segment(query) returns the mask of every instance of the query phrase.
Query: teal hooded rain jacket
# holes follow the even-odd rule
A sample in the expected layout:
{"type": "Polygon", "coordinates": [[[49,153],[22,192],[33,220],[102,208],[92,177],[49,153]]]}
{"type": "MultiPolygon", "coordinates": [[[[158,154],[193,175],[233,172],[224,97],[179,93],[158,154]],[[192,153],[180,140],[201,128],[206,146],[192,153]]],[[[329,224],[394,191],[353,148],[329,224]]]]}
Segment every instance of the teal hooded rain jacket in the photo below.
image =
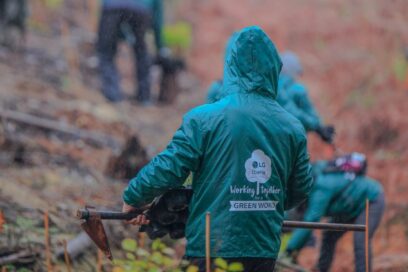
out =
{"type": "MultiPolygon", "coordinates": [[[[321,120],[313,104],[309,98],[308,92],[305,86],[288,76],[281,74],[279,78],[277,102],[287,111],[299,120],[307,131],[314,131],[321,126],[321,120]]],[[[207,100],[208,103],[214,103],[223,97],[223,85],[221,80],[213,82],[208,89],[207,100]]]]}
{"type": "Polygon", "coordinates": [[[215,103],[199,106],[185,115],[181,126],[166,149],[158,155],[131,180],[122,197],[126,203],[136,207],[149,203],[155,197],[169,189],[181,186],[191,171],[193,175],[192,187],[194,191],[190,206],[190,212],[186,229],[187,246],[186,255],[193,257],[205,257],[205,213],[211,211],[211,256],[228,258],[235,257],[257,257],[276,258],[280,247],[280,236],[284,210],[292,208],[305,200],[312,188],[307,142],[305,130],[299,121],[282,109],[275,100],[278,86],[278,78],[281,67],[281,61],[274,45],[265,33],[258,27],[247,27],[236,34],[227,53],[223,86],[226,93],[224,98],[215,103]]]}

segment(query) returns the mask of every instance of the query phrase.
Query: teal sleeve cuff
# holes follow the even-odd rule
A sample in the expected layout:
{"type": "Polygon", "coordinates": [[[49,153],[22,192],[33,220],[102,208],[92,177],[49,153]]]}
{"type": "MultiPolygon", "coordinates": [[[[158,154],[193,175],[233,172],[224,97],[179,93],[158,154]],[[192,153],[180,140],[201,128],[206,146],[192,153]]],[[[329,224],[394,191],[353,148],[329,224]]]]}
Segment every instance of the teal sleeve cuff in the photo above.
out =
{"type": "Polygon", "coordinates": [[[130,181],[128,186],[127,186],[123,192],[122,196],[123,202],[134,207],[139,207],[143,205],[144,204],[142,199],[140,199],[136,196],[132,190],[132,182],[134,182],[134,180],[130,181]]]}

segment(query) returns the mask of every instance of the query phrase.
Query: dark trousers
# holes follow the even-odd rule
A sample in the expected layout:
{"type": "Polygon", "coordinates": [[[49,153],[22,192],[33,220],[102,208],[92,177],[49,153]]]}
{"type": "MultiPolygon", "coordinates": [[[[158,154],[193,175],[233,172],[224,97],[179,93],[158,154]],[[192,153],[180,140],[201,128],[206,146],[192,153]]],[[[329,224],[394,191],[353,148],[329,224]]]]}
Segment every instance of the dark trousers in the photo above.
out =
{"type": "Polygon", "coordinates": [[[125,32],[128,30],[133,34],[131,43],[134,53],[136,72],[135,78],[137,78],[138,86],[138,92],[137,99],[140,101],[147,101],[150,97],[150,78],[149,76],[150,62],[144,37],[147,29],[150,24],[151,17],[149,13],[143,10],[139,11],[131,9],[110,9],[104,8],[101,15],[97,45],[97,51],[100,64],[100,73],[102,84],[102,91],[105,97],[111,101],[119,101],[123,99],[123,95],[120,86],[120,78],[114,60],[117,50],[118,44],[120,40],[126,38],[125,32]]]}
{"type": "MultiPolygon", "coordinates": [[[[273,272],[275,265],[275,259],[269,258],[223,258],[228,263],[236,262],[241,263],[244,267],[244,272],[273,272]]],[[[197,266],[200,272],[206,272],[206,262],[205,258],[193,257],[184,257],[189,263],[189,265],[197,266]]],[[[212,265],[211,271],[216,270],[213,263],[214,259],[211,259],[212,265]]]]}
{"type": "MultiPolygon", "coordinates": [[[[337,241],[342,237],[345,232],[324,232],[323,234],[322,245],[317,269],[322,272],[329,271],[332,262],[337,241]]],[[[384,195],[383,193],[374,200],[370,201],[369,212],[369,271],[372,271],[371,258],[372,260],[371,241],[373,236],[380,223],[384,211],[385,205],[384,195]]],[[[355,269],[356,272],[366,272],[365,257],[365,232],[354,232],[354,247],[355,269]]],[[[365,224],[366,213],[365,209],[358,217],[353,220],[346,222],[340,220],[336,220],[336,223],[342,223],[365,224]]]]}

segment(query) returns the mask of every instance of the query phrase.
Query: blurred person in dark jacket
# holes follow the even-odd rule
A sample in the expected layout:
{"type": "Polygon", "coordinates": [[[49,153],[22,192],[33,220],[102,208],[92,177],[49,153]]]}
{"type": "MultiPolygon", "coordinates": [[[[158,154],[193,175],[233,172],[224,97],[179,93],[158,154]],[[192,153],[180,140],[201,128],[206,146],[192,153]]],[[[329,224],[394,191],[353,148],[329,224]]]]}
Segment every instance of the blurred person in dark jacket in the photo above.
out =
{"type": "Polygon", "coordinates": [[[0,0],[0,43],[8,46],[13,49],[19,42],[24,43],[26,31],[26,21],[28,13],[27,2],[26,0],[0,0]]]}
{"type": "Polygon", "coordinates": [[[102,82],[102,92],[109,101],[116,102],[123,100],[124,97],[120,85],[120,80],[117,69],[114,62],[118,44],[121,39],[125,38],[132,47],[135,55],[136,76],[138,83],[138,91],[136,97],[137,101],[145,104],[149,103],[150,97],[150,78],[149,74],[150,66],[150,60],[145,40],[145,33],[150,28],[154,30],[155,44],[158,55],[162,47],[163,4],[161,0],[103,0],[102,12],[99,29],[97,45],[97,50],[100,63],[100,70],[102,82]]]}

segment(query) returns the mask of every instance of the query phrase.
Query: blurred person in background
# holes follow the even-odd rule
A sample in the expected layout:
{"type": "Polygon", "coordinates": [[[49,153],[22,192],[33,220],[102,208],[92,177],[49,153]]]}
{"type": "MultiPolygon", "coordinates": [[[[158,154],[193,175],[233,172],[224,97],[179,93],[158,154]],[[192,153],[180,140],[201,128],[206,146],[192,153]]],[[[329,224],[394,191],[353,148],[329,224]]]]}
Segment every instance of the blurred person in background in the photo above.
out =
{"type": "MultiPolygon", "coordinates": [[[[281,54],[281,57],[283,65],[281,73],[279,77],[279,89],[276,101],[286,110],[297,118],[303,125],[307,132],[312,131],[316,132],[324,142],[331,143],[333,142],[335,131],[333,126],[325,126],[322,124],[319,116],[309,97],[307,89],[304,85],[297,81],[297,78],[302,75],[303,70],[300,61],[296,54],[288,51],[281,54]]],[[[207,103],[213,103],[222,98],[223,94],[223,82],[221,78],[220,80],[215,81],[210,85],[207,96],[207,103]]]]}
{"type": "Polygon", "coordinates": [[[154,30],[155,46],[158,54],[160,54],[162,47],[163,4],[161,0],[102,0],[102,13],[99,28],[97,46],[97,52],[99,57],[100,73],[102,81],[102,92],[109,101],[116,102],[125,99],[120,86],[120,78],[114,60],[117,50],[118,44],[121,39],[125,39],[133,47],[135,62],[135,69],[138,89],[136,100],[141,103],[147,105],[150,103],[150,69],[151,63],[145,41],[145,33],[150,28],[154,30]]]}
{"type": "Polygon", "coordinates": [[[279,80],[279,90],[277,100],[279,104],[283,106],[286,110],[297,118],[304,126],[307,131],[313,131],[317,133],[325,143],[332,143],[335,131],[333,126],[325,126],[322,124],[319,116],[309,97],[307,89],[304,84],[300,83],[297,79],[303,74],[303,68],[297,55],[289,50],[281,54],[281,57],[283,65],[279,80]]]}
{"type": "MultiPolygon", "coordinates": [[[[205,271],[205,212],[211,212],[211,258],[222,257],[228,262],[240,262],[245,267],[244,271],[261,272],[273,271],[280,246],[280,237],[284,211],[300,204],[307,198],[313,183],[310,170],[306,133],[301,123],[283,109],[275,100],[277,93],[279,73],[281,69],[281,61],[275,46],[266,34],[258,27],[247,27],[234,35],[228,46],[224,67],[224,84],[226,92],[221,100],[215,103],[202,105],[192,110],[184,116],[181,126],[166,149],[158,155],[132,179],[123,194],[124,205],[122,211],[127,212],[151,202],[153,198],[162,194],[169,189],[181,186],[192,171],[193,175],[192,187],[193,194],[190,204],[186,232],[187,244],[186,259],[199,267],[199,271],[205,271]]],[[[136,224],[145,224],[149,222],[143,215],[130,222],[136,224]]]]}
{"type": "MultiPolygon", "coordinates": [[[[371,258],[372,260],[371,244],[372,238],[380,223],[385,207],[384,193],[381,183],[366,176],[367,162],[363,154],[355,153],[340,156],[331,161],[319,161],[314,164],[313,169],[315,180],[314,187],[308,201],[306,210],[303,220],[307,222],[319,222],[322,217],[330,217],[330,223],[360,224],[365,225],[366,213],[366,200],[369,200],[369,271],[372,271],[371,258]]],[[[324,231],[321,246],[320,255],[317,266],[317,271],[329,271],[333,258],[337,241],[346,233],[343,231],[324,231]]],[[[296,229],[288,243],[285,256],[290,256],[295,262],[300,250],[304,247],[312,234],[312,230],[308,229],[296,229]]],[[[355,271],[360,272],[367,271],[365,265],[365,232],[354,232],[354,245],[355,271]]]]}
{"type": "Polygon", "coordinates": [[[25,42],[26,28],[26,21],[28,14],[27,0],[0,0],[0,44],[3,44],[13,49],[18,45],[23,46],[25,42]]]}

